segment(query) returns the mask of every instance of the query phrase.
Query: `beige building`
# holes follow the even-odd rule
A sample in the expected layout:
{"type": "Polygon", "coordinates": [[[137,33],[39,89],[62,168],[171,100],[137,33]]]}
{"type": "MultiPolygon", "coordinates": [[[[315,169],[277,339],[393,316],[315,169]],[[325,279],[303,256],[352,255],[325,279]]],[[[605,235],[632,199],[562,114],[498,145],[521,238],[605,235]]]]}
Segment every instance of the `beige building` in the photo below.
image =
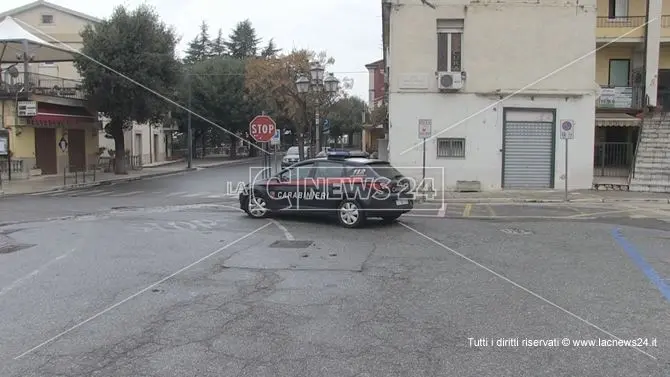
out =
{"type": "MultiPolygon", "coordinates": [[[[29,25],[21,25],[27,30],[43,40],[56,44],[61,43],[78,50],[83,47],[80,32],[87,25],[101,22],[96,18],[43,0],[39,0],[0,14],[0,19],[10,16],[29,25]]],[[[126,151],[130,154],[133,165],[140,163],[145,164],[163,161],[172,154],[168,147],[170,132],[162,127],[150,127],[145,124],[136,124],[125,132],[125,143],[126,151]]],[[[30,64],[31,74],[40,79],[61,87],[70,87],[77,86],[81,78],[72,62],[45,62],[41,63],[30,64]]],[[[107,138],[104,132],[95,132],[98,146],[107,150],[114,150],[114,144],[113,139],[107,138]]],[[[107,152],[103,152],[103,157],[109,156],[107,152]]],[[[105,119],[100,119],[103,126],[105,119]]],[[[17,66],[21,72],[21,67],[17,66]]]]}

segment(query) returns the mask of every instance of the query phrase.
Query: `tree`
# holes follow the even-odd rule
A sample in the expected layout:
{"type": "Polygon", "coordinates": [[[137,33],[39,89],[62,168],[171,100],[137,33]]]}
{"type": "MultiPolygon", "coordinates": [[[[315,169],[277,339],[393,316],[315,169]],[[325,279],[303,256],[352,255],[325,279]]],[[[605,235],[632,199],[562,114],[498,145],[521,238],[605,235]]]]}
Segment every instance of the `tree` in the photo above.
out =
{"type": "Polygon", "coordinates": [[[265,47],[261,53],[261,57],[266,58],[274,57],[282,50],[278,48],[277,48],[272,38],[268,42],[267,46],[265,47]]]}
{"type": "Polygon", "coordinates": [[[190,64],[203,60],[211,56],[211,43],[209,37],[209,27],[207,23],[203,21],[200,26],[200,31],[198,35],[190,42],[184,60],[185,63],[190,64]]]}
{"type": "Polygon", "coordinates": [[[216,38],[210,42],[210,51],[209,49],[210,56],[216,57],[220,57],[226,55],[227,50],[226,49],[225,40],[223,36],[223,30],[219,27],[216,38]]]}
{"type": "Polygon", "coordinates": [[[318,102],[322,118],[327,117],[327,109],[337,96],[323,92],[304,95],[298,93],[295,83],[298,76],[309,75],[310,61],[318,60],[325,66],[335,63],[332,58],[327,58],[325,53],[316,54],[307,50],[295,50],[291,53],[267,59],[263,58],[249,59],[246,66],[246,87],[250,95],[258,103],[262,105],[264,110],[270,115],[276,118],[283,118],[294,124],[301,156],[303,158],[304,133],[314,126],[316,105],[318,102]]]}
{"type": "Polygon", "coordinates": [[[155,11],[150,6],[142,5],[130,12],[123,6],[116,7],[110,19],[103,20],[94,27],[90,25],[86,26],[81,33],[83,41],[82,54],[76,56],[74,63],[83,79],[82,87],[94,108],[110,119],[105,131],[114,138],[115,146],[115,173],[126,174],[124,135],[123,130],[134,122],[141,123],[157,124],[164,118],[168,110],[163,101],[128,79],[129,77],[159,93],[172,93],[180,75],[179,64],[175,52],[178,39],[174,30],[163,23],[155,11]],[[97,62],[102,62],[110,68],[127,76],[124,77],[106,68],[97,62]]]}
{"type": "Polygon", "coordinates": [[[237,58],[244,59],[258,56],[257,55],[258,46],[260,42],[260,38],[257,38],[255,29],[253,27],[250,20],[248,19],[238,23],[225,44],[231,56],[237,58]]]}
{"type": "MultiPolygon", "coordinates": [[[[228,132],[223,131],[198,117],[192,116],[192,126],[194,134],[194,140],[203,140],[202,146],[205,147],[204,136],[208,136],[215,140],[221,137],[230,141],[231,149],[231,156],[234,156],[238,140],[247,129],[249,121],[253,116],[256,109],[253,102],[248,99],[245,93],[245,62],[231,57],[214,57],[188,66],[187,77],[180,85],[178,91],[178,97],[181,103],[186,103],[189,90],[191,91],[191,111],[225,128],[228,132]],[[190,88],[186,80],[190,80],[190,88]]],[[[186,119],[188,114],[184,111],[179,111],[179,119],[186,119]]],[[[182,128],[187,123],[182,121],[182,128]]]]}
{"type": "Polygon", "coordinates": [[[367,110],[365,101],[356,96],[348,96],[339,99],[333,104],[329,110],[329,114],[328,119],[330,127],[330,137],[336,140],[344,135],[349,135],[349,140],[351,140],[354,132],[361,131],[363,124],[363,117],[367,110]]]}

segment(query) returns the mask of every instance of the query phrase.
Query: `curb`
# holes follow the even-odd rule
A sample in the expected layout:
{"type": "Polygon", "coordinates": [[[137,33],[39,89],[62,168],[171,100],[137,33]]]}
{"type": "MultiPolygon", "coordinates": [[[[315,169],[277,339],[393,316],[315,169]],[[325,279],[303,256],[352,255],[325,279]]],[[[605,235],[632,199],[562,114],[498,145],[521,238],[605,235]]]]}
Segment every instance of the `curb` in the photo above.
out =
{"type": "MultiPolygon", "coordinates": [[[[453,199],[446,199],[442,200],[438,199],[424,199],[423,202],[428,203],[565,203],[565,201],[561,199],[538,199],[516,198],[474,198],[470,199],[460,198],[455,198],[453,199]]],[[[670,204],[670,199],[652,198],[641,198],[621,199],[615,198],[611,199],[605,198],[596,198],[592,199],[571,199],[566,203],[649,203],[670,204]]]]}
{"type": "Polygon", "coordinates": [[[256,161],[257,160],[262,160],[262,158],[260,157],[256,157],[252,158],[248,158],[236,160],[231,160],[208,164],[204,164],[200,166],[194,166],[195,168],[199,168],[204,169],[218,167],[223,166],[227,166],[243,164],[256,161]]]}
{"type": "Polygon", "coordinates": [[[150,178],[180,174],[185,172],[198,170],[196,168],[186,168],[180,170],[147,174],[135,177],[121,178],[117,178],[101,181],[68,185],[59,187],[53,189],[38,191],[19,193],[5,194],[0,191],[0,197],[11,197],[25,195],[71,191],[79,189],[95,187],[106,185],[110,185],[115,183],[135,181],[150,178]]]}

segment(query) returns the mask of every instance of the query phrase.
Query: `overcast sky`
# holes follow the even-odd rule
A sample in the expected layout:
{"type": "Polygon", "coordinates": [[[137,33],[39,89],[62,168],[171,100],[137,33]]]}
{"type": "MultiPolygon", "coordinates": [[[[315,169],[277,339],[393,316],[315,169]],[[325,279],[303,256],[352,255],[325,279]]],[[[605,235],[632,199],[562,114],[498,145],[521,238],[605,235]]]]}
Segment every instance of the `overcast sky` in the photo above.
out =
{"type": "MultiPolygon", "coordinates": [[[[223,29],[224,35],[228,35],[236,23],[245,19],[250,19],[258,34],[264,42],[273,37],[278,47],[289,50],[293,48],[306,48],[318,51],[326,50],[335,60],[332,70],[341,81],[345,76],[354,79],[354,86],[350,93],[357,95],[367,101],[368,77],[364,65],[381,58],[381,6],[379,0],[192,0],[188,1],[168,0],[148,0],[143,2],[153,5],[165,22],[176,27],[182,38],[179,50],[183,52],[187,44],[198,32],[199,24],[204,20],[210,25],[211,33],[215,35],[219,28],[223,29]]],[[[122,4],[133,8],[144,1],[132,0],[121,1],[61,0],[50,0],[50,2],[100,18],[108,17],[115,6],[122,4]]],[[[10,2],[3,1],[0,12],[32,2],[23,0],[10,2]]]]}

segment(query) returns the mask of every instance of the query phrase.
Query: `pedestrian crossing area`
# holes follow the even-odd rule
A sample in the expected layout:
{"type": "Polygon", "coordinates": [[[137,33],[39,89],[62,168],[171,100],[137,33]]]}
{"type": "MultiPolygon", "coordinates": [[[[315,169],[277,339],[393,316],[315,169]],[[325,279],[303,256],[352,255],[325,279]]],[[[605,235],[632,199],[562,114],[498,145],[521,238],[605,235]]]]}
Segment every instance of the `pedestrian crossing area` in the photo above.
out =
{"type": "Polygon", "coordinates": [[[191,192],[185,191],[171,192],[144,190],[126,191],[122,191],[110,189],[99,189],[95,190],[69,191],[36,193],[29,195],[32,196],[56,198],[77,197],[102,198],[122,198],[143,197],[166,198],[176,199],[180,198],[189,199],[216,199],[237,198],[239,194],[235,193],[209,192],[191,192]]]}

